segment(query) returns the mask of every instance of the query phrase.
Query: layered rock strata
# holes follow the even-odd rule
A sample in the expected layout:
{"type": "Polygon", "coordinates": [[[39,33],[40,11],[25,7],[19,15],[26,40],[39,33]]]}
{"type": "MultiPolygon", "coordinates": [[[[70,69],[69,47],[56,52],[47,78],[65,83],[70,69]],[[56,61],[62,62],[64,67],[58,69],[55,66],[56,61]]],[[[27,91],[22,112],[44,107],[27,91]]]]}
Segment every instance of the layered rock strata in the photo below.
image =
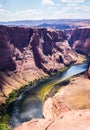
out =
{"type": "Polygon", "coordinates": [[[87,70],[87,75],[90,80],[90,62],[89,62],[87,70]]]}
{"type": "Polygon", "coordinates": [[[69,35],[69,41],[71,48],[72,46],[74,50],[80,53],[85,55],[90,56],[90,28],[79,28],[75,29],[71,31],[70,30],[68,37],[69,35]]]}
{"type": "Polygon", "coordinates": [[[52,98],[48,98],[45,102],[43,107],[43,111],[44,119],[33,119],[30,121],[23,123],[14,130],[36,130],[34,129],[41,130],[81,130],[89,130],[90,128],[90,99],[89,101],[90,93],[90,80],[85,76],[87,75],[82,75],[80,76],[74,77],[70,80],[70,84],[67,85],[60,89],[52,98]]]}
{"type": "Polygon", "coordinates": [[[15,26],[0,26],[0,103],[4,102],[6,98],[12,91],[12,90],[17,89],[22,86],[29,83],[29,82],[51,73],[54,72],[56,72],[61,68],[65,66],[67,66],[75,62],[77,57],[76,53],[72,50],[67,41],[66,35],[61,31],[49,29],[41,28],[20,27],[15,26]]]}

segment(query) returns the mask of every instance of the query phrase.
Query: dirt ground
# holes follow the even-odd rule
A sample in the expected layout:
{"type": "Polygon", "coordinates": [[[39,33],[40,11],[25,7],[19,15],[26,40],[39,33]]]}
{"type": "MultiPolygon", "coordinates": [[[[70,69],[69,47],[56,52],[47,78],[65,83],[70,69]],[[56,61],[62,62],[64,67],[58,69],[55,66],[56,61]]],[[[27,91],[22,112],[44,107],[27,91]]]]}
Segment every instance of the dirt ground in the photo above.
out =
{"type": "Polygon", "coordinates": [[[90,81],[85,74],[83,75],[81,75],[71,78],[70,83],[64,87],[61,88],[58,93],[55,94],[55,96],[59,96],[60,98],[66,105],[67,106],[72,109],[86,109],[90,108],[90,81]]]}

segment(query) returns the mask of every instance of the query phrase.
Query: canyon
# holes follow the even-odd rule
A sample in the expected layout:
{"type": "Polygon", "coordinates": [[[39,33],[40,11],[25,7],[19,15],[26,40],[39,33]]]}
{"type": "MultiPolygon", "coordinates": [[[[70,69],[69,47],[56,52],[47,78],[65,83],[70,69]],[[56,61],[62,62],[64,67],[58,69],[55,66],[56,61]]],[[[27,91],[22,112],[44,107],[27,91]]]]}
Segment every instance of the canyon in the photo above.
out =
{"type": "MultiPolygon", "coordinates": [[[[77,53],[82,54],[86,56],[90,56],[90,28],[78,28],[70,30],[62,31],[54,29],[48,28],[43,28],[20,26],[6,26],[0,25],[0,104],[5,103],[6,100],[9,95],[13,90],[17,90],[25,85],[30,83],[30,81],[34,81],[42,77],[44,77],[48,75],[52,75],[52,73],[57,73],[61,69],[65,67],[67,67],[73,64],[78,61],[79,58],[83,57],[77,53]]],[[[87,78],[90,78],[90,65],[89,63],[87,71],[87,75],[85,74],[82,75],[71,79],[69,85],[65,86],[59,90],[59,92],[55,94],[52,98],[48,98],[45,102],[43,108],[43,113],[44,119],[33,119],[30,121],[22,124],[18,127],[14,129],[16,130],[20,130],[24,129],[29,130],[34,130],[35,128],[39,130],[55,130],[53,129],[60,130],[64,130],[67,126],[67,130],[72,129],[76,130],[80,129],[85,130],[86,128],[90,128],[89,123],[90,125],[90,113],[89,106],[90,108],[89,95],[90,87],[87,85],[90,84],[90,80],[87,78]],[[67,119],[69,118],[70,120],[67,119]]]]}
{"type": "Polygon", "coordinates": [[[2,26],[1,24],[0,29],[0,103],[5,102],[6,99],[9,94],[10,93],[15,89],[17,89],[33,80],[38,79],[47,75],[53,72],[56,72],[65,66],[67,66],[73,63],[77,60],[78,54],[74,51],[76,51],[89,56],[90,44],[89,46],[90,40],[90,29],[76,29],[72,31],[71,30],[69,34],[69,39],[67,39],[66,35],[63,31],[59,31],[54,29],[36,28],[11,26],[2,26]]]}
{"type": "Polygon", "coordinates": [[[34,129],[43,130],[67,130],[81,130],[79,129],[85,130],[90,129],[90,102],[89,98],[90,94],[90,85],[89,87],[90,81],[85,74],[82,74],[82,75],[74,77],[70,79],[70,83],[68,85],[64,86],[60,89],[59,90],[53,97],[48,98],[45,102],[43,106],[43,114],[44,118],[42,119],[38,119],[40,118],[33,119],[27,122],[22,123],[22,124],[15,128],[15,130],[36,130],[34,129]]]}
{"type": "Polygon", "coordinates": [[[77,54],[69,45],[66,36],[62,31],[51,29],[39,28],[21,27],[13,26],[15,27],[9,26],[0,26],[0,103],[4,103],[9,94],[14,90],[19,88],[24,85],[29,84],[29,82],[40,78],[52,73],[52,72],[56,72],[65,66],[68,66],[73,63],[77,60],[77,54]]]}

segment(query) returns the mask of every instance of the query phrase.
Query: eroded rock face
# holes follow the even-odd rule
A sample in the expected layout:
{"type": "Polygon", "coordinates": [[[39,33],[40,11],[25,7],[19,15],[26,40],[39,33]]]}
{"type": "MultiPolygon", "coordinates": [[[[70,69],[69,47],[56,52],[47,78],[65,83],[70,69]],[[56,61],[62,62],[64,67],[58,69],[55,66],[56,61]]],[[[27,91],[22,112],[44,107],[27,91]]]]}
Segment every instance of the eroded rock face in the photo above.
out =
{"type": "Polygon", "coordinates": [[[36,130],[34,129],[41,130],[81,130],[79,129],[84,130],[89,130],[90,128],[90,110],[86,110],[88,109],[84,110],[74,110],[64,113],[61,114],[58,118],[54,120],[42,119],[34,119],[28,122],[26,122],[22,124],[18,127],[15,129],[13,130],[36,130]]]}
{"type": "Polygon", "coordinates": [[[59,69],[66,65],[66,66],[76,61],[76,57],[77,57],[76,53],[72,50],[68,44],[66,37],[66,35],[61,31],[54,30],[50,29],[38,28],[22,27],[18,27],[14,26],[15,27],[4,26],[0,26],[0,103],[4,101],[2,97],[7,97],[10,92],[14,89],[16,89],[25,84],[28,84],[28,82],[32,81],[52,72],[56,72],[59,69]]]}
{"type": "Polygon", "coordinates": [[[75,109],[73,110],[86,109],[90,109],[90,102],[89,98],[90,92],[90,88],[89,83],[90,85],[90,80],[84,75],[82,75],[71,79],[69,84],[65,86],[64,86],[52,97],[47,99],[44,104],[43,107],[43,115],[45,119],[55,119],[60,115],[62,114],[60,113],[67,113],[65,112],[75,109]]]}
{"type": "Polygon", "coordinates": [[[90,80],[90,62],[89,62],[87,70],[87,75],[90,80]]]}
{"type": "Polygon", "coordinates": [[[80,76],[74,77],[70,80],[70,84],[67,85],[62,88],[52,97],[47,99],[44,104],[43,109],[43,111],[44,119],[32,119],[31,121],[23,123],[14,130],[36,130],[34,129],[41,130],[81,130],[89,130],[90,128],[90,99],[89,101],[90,93],[90,80],[85,76],[87,75],[82,75],[80,76]]]}
{"type": "Polygon", "coordinates": [[[76,29],[72,31],[71,32],[70,36],[71,35],[69,38],[69,42],[70,44],[73,48],[75,50],[78,52],[83,54],[86,55],[90,56],[90,28],[85,28],[87,29],[84,28],[80,28],[82,29],[76,29]]]}
{"type": "Polygon", "coordinates": [[[43,108],[43,115],[45,118],[46,119],[52,119],[52,120],[57,118],[60,114],[68,111],[71,110],[71,109],[64,104],[65,103],[61,101],[60,98],[61,97],[56,96],[58,97],[48,98],[45,102],[43,108]],[[48,109],[47,110],[47,108],[48,108],[48,109]]]}

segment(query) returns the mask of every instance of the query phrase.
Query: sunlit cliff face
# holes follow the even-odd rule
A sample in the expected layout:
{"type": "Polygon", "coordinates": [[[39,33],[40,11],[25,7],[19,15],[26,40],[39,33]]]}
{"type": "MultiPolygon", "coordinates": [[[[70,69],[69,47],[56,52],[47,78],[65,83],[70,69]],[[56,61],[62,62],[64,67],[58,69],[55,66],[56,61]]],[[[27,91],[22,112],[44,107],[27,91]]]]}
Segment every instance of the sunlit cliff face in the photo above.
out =
{"type": "Polygon", "coordinates": [[[89,56],[90,56],[90,28],[83,28],[79,29],[76,29],[71,32],[71,37],[70,35],[69,42],[70,46],[72,46],[74,50],[78,52],[79,53],[89,56]]]}
{"type": "Polygon", "coordinates": [[[6,26],[0,26],[0,73],[0,86],[2,90],[2,94],[1,92],[2,98],[5,94],[6,97],[13,89],[17,89],[17,88],[26,84],[29,82],[39,78],[47,74],[51,74],[52,72],[56,72],[61,68],[65,66],[67,66],[76,61],[76,54],[71,48],[68,44],[66,36],[64,32],[62,31],[52,29],[38,28],[23,27],[11,26],[12,27],[6,26]]]}

